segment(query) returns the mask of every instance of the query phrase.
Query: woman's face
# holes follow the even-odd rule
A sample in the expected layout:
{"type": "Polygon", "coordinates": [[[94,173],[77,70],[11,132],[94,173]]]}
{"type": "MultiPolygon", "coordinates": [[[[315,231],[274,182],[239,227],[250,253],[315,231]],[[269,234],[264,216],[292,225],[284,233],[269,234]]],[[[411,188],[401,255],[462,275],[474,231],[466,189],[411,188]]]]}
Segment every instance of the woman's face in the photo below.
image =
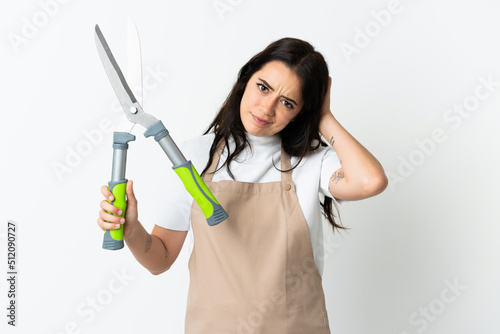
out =
{"type": "Polygon", "coordinates": [[[240,116],[244,127],[247,132],[255,136],[262,137],[270,136],[278,133],[288,125],[299,113],[303,105],[300,81],[296,74],[292,71],[283,63],[279,61],[272,61],[267,63],[251,77],[246,86],[240,105],[240,116]]]}

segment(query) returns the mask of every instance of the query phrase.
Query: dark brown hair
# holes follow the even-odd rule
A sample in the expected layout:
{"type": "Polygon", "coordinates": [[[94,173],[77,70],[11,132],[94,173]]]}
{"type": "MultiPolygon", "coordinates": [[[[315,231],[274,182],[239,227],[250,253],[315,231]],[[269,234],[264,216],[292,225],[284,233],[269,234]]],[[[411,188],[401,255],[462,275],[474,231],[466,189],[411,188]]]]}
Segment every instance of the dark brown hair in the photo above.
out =
{"type": "MultiPolygon", "coordinates": [[[[299,157],[299,161],[321,145],[327,145],[322,142],[319,132],[319,124],[321,116],[321,109],[328,86],[329,73],[327,64],[323,56],[318,52],[307,42],[293,38],[283,38],[272,43],[259,53],[250,59],[240,70],[236,82],[215,118],[204,134],[214,131],[215,137],[211,147],[209,160],[201,175],[203,175],[211,164],[218,145],[222,140],[228,150],[228,158],[220,167],[227,165],[229,175],[234,178],[230,168],[231,163],[244,149],[248,143],[240,116],[240,103],[247,84],[252,75],[269,62],[277,60],[283,63],[296,74],[301,83],[302,91],[303,106],[293,122],[289,123],[280,133],[283,149],[291,156],[299,157]],[[229,138],[233,138],[235,145],[234,151],[229,151],[229,138]]],[[[333,200],[326,195],[322,204],[323,213],[334,229],[345,229],[342,225],[335,223],[332,207],[333,200]]]]}

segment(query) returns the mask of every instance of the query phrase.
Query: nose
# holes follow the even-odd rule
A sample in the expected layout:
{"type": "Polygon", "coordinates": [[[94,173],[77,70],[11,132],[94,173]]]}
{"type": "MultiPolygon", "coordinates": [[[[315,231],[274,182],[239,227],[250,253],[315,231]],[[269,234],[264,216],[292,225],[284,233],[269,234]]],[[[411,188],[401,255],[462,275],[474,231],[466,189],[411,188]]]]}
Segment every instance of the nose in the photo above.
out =
{"type": "Polygon", "coordinates": [[[275,103],[273,96],[269,95],[262,99],[260,105],[260,109],[262,113],[268,116],[270,116],[274,115],[275,103]]]}

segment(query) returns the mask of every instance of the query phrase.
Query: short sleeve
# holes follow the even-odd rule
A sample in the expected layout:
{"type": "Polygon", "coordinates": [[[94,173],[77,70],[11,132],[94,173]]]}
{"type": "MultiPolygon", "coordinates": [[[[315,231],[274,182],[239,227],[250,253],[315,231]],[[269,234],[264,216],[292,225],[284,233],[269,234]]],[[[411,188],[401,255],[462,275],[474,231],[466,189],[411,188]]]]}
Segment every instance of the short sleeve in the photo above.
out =
{"type": "MultiPolygon", "coordinates": [[[[155,212],[152,213],[154,223],[159,226],[168,229],[180,231],[186,231],[190,230],[191,207],[193,202],[193,198],[188,192],[175,172],[169,171],[168,175],[158,195],[155,207],[155,212]]],[[[191,161],[200,174],[207,162],[209,149],[213,140],[213,135],[206,135],[182,143],[179,147],[186,159],[191,161]]]]}
{"type": "Polygon", "coordinates": [[[164,183],[163,188],[159,193],[152,219],[155,224],[161,227],[168,229],[180,231],[188,231],[190,228],[190,213],[192,201],[176,173],[172,171],[167,178],[166,182],[164,183]]]}

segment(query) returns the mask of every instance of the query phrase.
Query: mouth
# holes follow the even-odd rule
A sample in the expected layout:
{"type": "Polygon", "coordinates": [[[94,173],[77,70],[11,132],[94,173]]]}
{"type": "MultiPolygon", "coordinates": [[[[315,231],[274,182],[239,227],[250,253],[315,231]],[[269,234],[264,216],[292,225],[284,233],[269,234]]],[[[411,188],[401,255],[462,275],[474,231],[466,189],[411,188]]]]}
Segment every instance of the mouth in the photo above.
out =
{"type": "Polygon", "coordinates": [[[258,125],[263,126],[271,124],[272,122],[261,118],[256,116],[252,114],[252,116],[254,120],[258,125]]]}

